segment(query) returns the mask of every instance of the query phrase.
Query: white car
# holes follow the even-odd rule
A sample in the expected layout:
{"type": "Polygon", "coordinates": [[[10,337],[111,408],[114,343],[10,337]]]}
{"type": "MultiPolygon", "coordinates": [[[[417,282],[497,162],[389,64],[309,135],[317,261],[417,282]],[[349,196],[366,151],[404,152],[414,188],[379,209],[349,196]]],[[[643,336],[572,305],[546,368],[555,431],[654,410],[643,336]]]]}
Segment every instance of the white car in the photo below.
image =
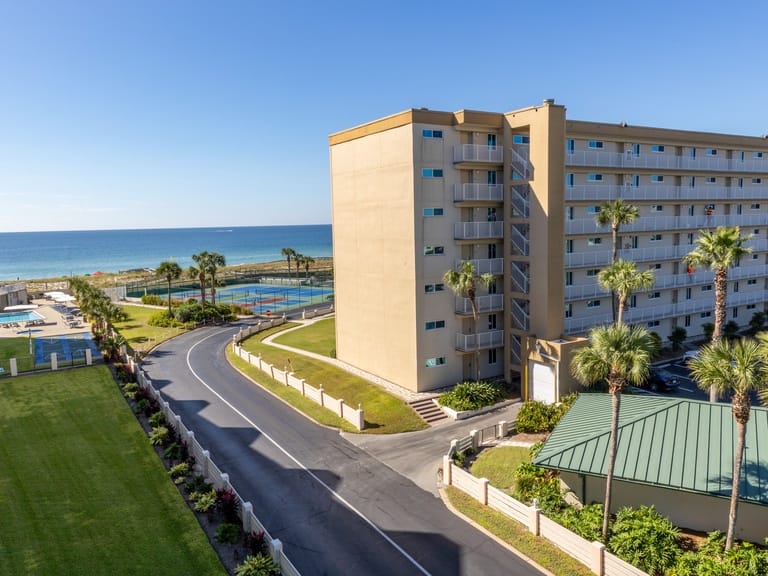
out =
{"type": "Polygon", "coordinates": [[[690,360],[694,358],[698,357],[700,351],[698,349],[694,350],[685,351],[681,359],[681,362],[686,363],[690,360]]]}

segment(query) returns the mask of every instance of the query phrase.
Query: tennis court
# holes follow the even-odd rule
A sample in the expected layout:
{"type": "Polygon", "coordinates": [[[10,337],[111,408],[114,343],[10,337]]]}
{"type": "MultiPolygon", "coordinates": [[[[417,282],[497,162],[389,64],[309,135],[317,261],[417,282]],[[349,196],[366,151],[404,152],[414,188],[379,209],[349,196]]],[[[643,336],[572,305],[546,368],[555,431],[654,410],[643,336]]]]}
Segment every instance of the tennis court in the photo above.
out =
{"type": "MultiPolygon", "coordinates": [[[[217,289],[216,296],[217,303],[228,304],[238,304],[251,310],[254,314],[265,315],[281,314],[285,311],[296,308],[315,305],[319,306],[327,304],[334,291],[331,287],[290,285],[246,284],[228,286],[217,289]]],[[[201,296],[199,290],[188,290],[180,292],[172,292],[172,298],[177,301],[183,301],[193,298],[199,300],[201,296]]],[[[210,301],[210,293],[206,291],[206,298],[210,301]]]]}
{"type": "Polygon", "coordinates": [[[94,360],[101,358],[101,353],[92,338],[90,333],[81,333],[77,334],[71,334],[33,338],[34,348],[35,364],[44,364],[50,362],[50,355],[55,352],[59,363],[69,362],[84,363],[85,359],[85,350],[90,349],[94,360]]]}

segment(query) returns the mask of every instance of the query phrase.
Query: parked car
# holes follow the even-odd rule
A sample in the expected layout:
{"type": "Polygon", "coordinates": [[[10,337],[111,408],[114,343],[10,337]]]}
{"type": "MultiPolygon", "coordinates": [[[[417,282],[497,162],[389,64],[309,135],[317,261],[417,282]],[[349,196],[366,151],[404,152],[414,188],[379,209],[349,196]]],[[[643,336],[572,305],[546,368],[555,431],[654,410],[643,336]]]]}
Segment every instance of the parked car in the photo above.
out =
{"type": "Polygon", "coordinates": [[[699,354],[699,349],[694,349],[696,350],[691,350],[685,351],[681,358],[681,362],[687,364],[687,362],[691,359],[696,358],[699,354]]]}
{"type": "Polygon", "coordinates": [[[663,369],[653,369],[650,374],[647,380],[640,386],[655,392],[662,392],[676,390],[679,385],[679,380],[677,376],[663,369]]]}

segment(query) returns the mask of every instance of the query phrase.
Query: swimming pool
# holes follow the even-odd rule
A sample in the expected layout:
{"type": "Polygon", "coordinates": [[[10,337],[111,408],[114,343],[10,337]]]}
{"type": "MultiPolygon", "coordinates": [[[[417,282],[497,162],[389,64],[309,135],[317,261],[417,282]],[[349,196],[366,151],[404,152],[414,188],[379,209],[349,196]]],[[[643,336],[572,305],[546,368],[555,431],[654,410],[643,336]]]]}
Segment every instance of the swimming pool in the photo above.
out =
{"type": "Polygon", "coordinates": [[[36,320],[44,320],[44,317],[36,312],[32,311],[23,311],[25,312],[0,313],[0,325],[18,323],[28,322],[36,320]]]}

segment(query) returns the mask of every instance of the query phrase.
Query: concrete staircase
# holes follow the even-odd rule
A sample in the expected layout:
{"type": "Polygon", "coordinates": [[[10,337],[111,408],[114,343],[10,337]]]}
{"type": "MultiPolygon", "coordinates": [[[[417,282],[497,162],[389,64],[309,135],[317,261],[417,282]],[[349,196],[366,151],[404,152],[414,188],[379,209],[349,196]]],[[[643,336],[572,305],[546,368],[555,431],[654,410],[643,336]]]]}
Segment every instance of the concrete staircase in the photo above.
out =
{"type": "Polygon", "coordinates": [[[424,420],[431,425],[433,425],[448,418],[446,414],[436,405],[431,398],[428,398],[409,402],[409,404],[417,413],[424,420]]]}

